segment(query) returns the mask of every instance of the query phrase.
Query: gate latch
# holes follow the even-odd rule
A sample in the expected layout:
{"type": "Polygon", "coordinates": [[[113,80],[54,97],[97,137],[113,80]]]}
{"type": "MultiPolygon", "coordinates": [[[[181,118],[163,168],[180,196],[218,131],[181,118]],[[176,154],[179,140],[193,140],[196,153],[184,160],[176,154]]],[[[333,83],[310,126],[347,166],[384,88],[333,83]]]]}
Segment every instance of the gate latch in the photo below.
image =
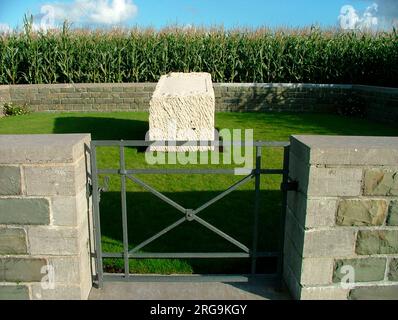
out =
{"type": "Polygon", "coordinates": [[[298,191],[299,183],[298,181],[289,181],[286,183],[282,183],[281,186],[281,190],[285,192],[290,191],[298,191]]]}

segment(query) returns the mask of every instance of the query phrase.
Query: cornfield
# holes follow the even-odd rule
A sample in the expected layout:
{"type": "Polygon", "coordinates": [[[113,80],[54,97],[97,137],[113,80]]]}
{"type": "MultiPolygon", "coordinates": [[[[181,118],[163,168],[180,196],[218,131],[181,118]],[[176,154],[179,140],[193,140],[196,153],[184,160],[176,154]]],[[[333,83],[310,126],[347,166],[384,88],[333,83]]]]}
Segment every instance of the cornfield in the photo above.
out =
{"type": "Polygon", "coordinates": [[[153,82],[158,80],[161,75],[172,71],[187,72],[211,72],[214,82],[261,82],[347,83],[396,86],[398,77],[398,32],[371,33],[328,31],[314,28],[298,30],[273,30],[263,29],[251,30],[243,29],[228,31],[221,28],[185,30],[174,26],[160,31],[134,28],[127,30],[95,31],[71,29],[66,23],[62,30],[43,33],[33,31],[28,22],[22,32],[0,35],[0,84],[35,84],[46,83],[153,82]]]}

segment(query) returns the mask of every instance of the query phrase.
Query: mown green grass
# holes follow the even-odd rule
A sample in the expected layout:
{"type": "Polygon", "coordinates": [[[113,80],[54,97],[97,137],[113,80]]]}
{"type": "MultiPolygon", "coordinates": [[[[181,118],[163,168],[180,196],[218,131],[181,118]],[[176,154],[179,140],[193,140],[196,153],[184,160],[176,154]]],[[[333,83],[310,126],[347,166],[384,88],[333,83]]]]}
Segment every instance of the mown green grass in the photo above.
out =
{"type": "MultiPolygon", "coordinates": [[[[287,141],[291,134],[358,135],[397,136],[398,127],[364,120],[331,115],[311,114],[291,114],[217,113],[216,118],[216,128],[241,129],[254,129],[254,139],[266,141],[287,141]]],[[[110,140],[143,140],[148,127],[148,113],[100,113],[44,114],[36,113],[23,116],[0,119],[0,134],[79,133],[91,133],[93,139],[110,140]]],[[[196,208],[221,192],[241,178],[234,176],[210,175],[206,176],[200,175],[139,175],[140,178],[185,207],[196,208]]],[[[127,186],[129,241],[131,247],[148,238],[168,225],[181,218],[181,214],[129,180],[127,186]]],[[[254,183],[250,182],[224,199],[205,210],[199,216],[251,247],[251,240],[253,215],[254,183]]],[[[205,252],[236,251],[234,247],[197,223],[185,223],[144,249],[145,252],[205,252]]],[[[130,260],[130,273],[219,273],[248,272],[248,260],[199,260],[170,259],[166,260],[130,260]]],[[[281,194],[278,188],[282,179],[278,176],[263,176],[261,182],[261,193],[259,249],[273,251],[278,249],[279,225],[281,210],[281,194]]],[[[120,176],[111,176],[109,191],[101,195],[101,220],[103,249],[107,252],[122,252],[122,240],[120,184],[120,176]]],[[[119,159],[118,148],[106,148],[98,149],[98,164],[100,168],[118,168],[119,159]]],[[[126,162],[128,168],[145,168],[150,167],[145,161],[145,154],[137,148],[126,148],[126,162]]],[[[263,153],[262,167],[280,168],[282,164],[282,149],[266,149],[263,153]]],[[[275,267],[275,261],[271,259],[259,260],[259,272],[273,272],[275,267]]],[[[107,270],[122,271],[123,261],[116,259],[106,259],[105,264],[107,270]]],[[[208,165],[197,165],[201,168],[212,167],[208,165]]]]}

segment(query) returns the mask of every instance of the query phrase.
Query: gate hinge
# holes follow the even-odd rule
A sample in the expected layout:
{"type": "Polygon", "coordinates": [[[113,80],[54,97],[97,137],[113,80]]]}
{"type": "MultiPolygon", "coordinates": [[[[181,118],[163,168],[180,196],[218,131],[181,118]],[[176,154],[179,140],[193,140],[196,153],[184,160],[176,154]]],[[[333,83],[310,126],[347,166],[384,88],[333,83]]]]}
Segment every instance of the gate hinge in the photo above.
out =
{"type": "Polygon", "coordinates": [[[299,184],[298,181],[289,181],[286,183],[282,183],[281,186],[281,190],[285,192],[288,191],[298,191],[299,184]]]}

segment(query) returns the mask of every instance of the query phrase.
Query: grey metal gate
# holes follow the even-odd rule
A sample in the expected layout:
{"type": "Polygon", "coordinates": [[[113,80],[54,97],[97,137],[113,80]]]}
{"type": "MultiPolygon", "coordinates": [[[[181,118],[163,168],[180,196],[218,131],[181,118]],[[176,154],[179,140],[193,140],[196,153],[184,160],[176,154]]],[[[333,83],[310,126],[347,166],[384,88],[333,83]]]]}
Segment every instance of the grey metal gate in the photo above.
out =
{"type": "MultiPolygon", "coordinates": [[[[235,169],[126,169],[125,152],[125,147],[147,147],[157,142],[141,141],[91,141],[91,172],[95,243],[95,255],[97,275],[95,281],[95,285],[101,288],[104,281],[208,281],[247,282],[252,275],[257,275],[256,270],[257,258],[270,257],[278,258],[277,274],[261,275],[267,278],[282,279],[283,255],[283,233],[288,191],[297,188],[297,185],[288,179],[289,157],[289,142],[258,142],[250,143],[256,150],[255,168],[249,174],[220,194],[196,209],[185,208],[152,187],[134,175],[141,174],[194,174],[207,175],[212,174],[235,175],[235,169]],[[175,208],[183,215],[180,219],[131,249],[129,247],[127,217],[126,184],[127,179],[136,183],[154,195],[175,208]],[[254,198],[254,219],[252,244],[250,248],[198,216],[202,211],[226,196],[253,178],[255,179],[254,198]],[[209,258],[213,259],[238,258],[246,258],[251,259],[251,275],[218,275],[166,276],[130,274],[129,265],[129,259],[170,259],[192,259],[209,258]],[[195,221],[202,225],[239,248],[241,252],[173,253],[144,253],[139,251],[147,245],[183,223],[195,221]],[[260,193],[260,181],[261,175],[282,175],[281,191],[283,192],[282,203],[281,222],[282,226],[279,252],[261,252],[257,251],[260,193]],[[123,238],[123,252],[113,253],[103,252],[101,244],[100,201],[100,193],[105,190],[99,187],[99,174],[110,175],[119,175],[121,180],[121,206],[123,238]],[[119,169],[106,169],[98,168],[97,159],[97,147],[105,147],[119,147],[120,160],[119,169]],[[283,148],[283,169],[266,169],[261,167],[262,149],[267,148],[283,148]],[[103,270],[103,258],[123,258],[125,272],[118,274],[105,274],[103,270]]],[[[212,145],[220,146],[233,143],[219,142],[221,143],[208,142],[212,145]]],[[[180,146],[188,144],[185,142],[173,142],[172,146],[180,146]]]]}

